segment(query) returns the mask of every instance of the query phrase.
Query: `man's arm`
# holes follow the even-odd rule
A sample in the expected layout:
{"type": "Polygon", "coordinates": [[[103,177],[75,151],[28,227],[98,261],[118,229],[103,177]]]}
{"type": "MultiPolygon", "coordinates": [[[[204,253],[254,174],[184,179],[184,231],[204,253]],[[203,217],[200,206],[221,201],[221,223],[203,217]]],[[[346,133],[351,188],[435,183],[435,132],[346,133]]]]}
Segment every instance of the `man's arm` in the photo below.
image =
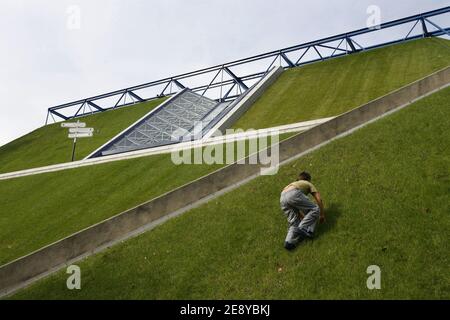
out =
{"type": "Polygon", "coordinates": [[[312,194],[316,202],[320,209],[320,223],[326,222],[325,221],[325,216],[323,203],[319,192],[314,192],[312,194]]]}

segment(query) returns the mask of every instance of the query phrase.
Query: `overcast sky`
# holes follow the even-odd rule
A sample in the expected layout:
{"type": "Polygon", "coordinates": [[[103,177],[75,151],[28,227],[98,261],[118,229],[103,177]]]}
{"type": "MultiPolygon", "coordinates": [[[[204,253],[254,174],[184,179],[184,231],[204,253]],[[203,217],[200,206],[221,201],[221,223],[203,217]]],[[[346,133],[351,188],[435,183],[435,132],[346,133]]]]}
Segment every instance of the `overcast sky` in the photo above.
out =
{"type": "Polygon", "coordinates": [[[157,79],[304,42],[366,26],[368,5],[380,6],[382,22],[450,5],[450,1],[442,0],[342,0],[338,1],[320,0],[307,1],[290,0],[107,0],[0,0],[0,146],[44,124],[47,108],[58,104],[157,79]],[[74,28],[73,13],[73,8],[80,8],[79,28],[74,28]]]}

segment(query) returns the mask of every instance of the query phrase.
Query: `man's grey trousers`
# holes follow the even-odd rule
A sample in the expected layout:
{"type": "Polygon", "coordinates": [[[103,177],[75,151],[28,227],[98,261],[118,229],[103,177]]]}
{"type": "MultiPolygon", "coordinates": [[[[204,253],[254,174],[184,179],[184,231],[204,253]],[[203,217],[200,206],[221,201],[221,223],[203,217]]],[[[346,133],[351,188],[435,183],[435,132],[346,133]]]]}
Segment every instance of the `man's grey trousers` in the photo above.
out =
{"type": "Polygon", "coordinates": [[[298,242],[308,237],[312,237],[318,220],[320,215],[320,208],[315,204],[305,195],[299,189],[294,189],[282,193],[280,199],[280,205],[287,218],[289,225],[288,232],[285,241],[285,246],[288,250],[294,248],[298,242]],[[299,211],[302,211],[305,215],[303,219],[300,219],[299,215],[299,211]]]}

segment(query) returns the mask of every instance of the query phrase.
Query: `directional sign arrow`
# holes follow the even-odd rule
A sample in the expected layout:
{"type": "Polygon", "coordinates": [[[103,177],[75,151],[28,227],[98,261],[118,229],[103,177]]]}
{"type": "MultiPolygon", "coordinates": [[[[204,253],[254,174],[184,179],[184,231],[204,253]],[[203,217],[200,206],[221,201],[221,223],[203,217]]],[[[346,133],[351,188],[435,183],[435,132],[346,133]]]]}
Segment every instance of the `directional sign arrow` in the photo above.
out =
{"type": "Polygon", "coordinates": [[[94,128],[69,128],[69,133],[92,133],[94,132],[94,128]]]}
{"type": "Polygon", "coordinates": [[[64,128],[82,128],[86,127],[86,123],[78,122],[76,123],[61,123],[61,127],[64,128]]]}
{"type": "Polygon", "coordinates": [[[68,136],[68,138],[82,138],[93,137],[93,133],[70,133],[68,136]]]}

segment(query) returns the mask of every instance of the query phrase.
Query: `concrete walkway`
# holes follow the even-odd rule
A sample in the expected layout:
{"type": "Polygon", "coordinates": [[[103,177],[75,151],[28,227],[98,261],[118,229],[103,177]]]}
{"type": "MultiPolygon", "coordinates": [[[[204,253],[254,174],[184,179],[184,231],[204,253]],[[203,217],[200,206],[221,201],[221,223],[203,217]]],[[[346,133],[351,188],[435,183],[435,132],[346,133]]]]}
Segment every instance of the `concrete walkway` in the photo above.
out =
{"type": "Polygon", "coordinates": [[[239,141],[271,135],[304,131],[330,120],[334,117],[320,119],[296,123],[292,124],[257,130],[250,130],[245,132],[221,136],[218,136],[206,139],[179,143],[177,144],[130,152],[96,158],[88,159],[72,162],[24,170],[8,173],[0,174],[0,180],[4,180],[40,174],[65,170],[95,165],[117,161],[162,154],[169,154],[173,152],[178,152],[183,150],[232,142],[239,141]]]}

